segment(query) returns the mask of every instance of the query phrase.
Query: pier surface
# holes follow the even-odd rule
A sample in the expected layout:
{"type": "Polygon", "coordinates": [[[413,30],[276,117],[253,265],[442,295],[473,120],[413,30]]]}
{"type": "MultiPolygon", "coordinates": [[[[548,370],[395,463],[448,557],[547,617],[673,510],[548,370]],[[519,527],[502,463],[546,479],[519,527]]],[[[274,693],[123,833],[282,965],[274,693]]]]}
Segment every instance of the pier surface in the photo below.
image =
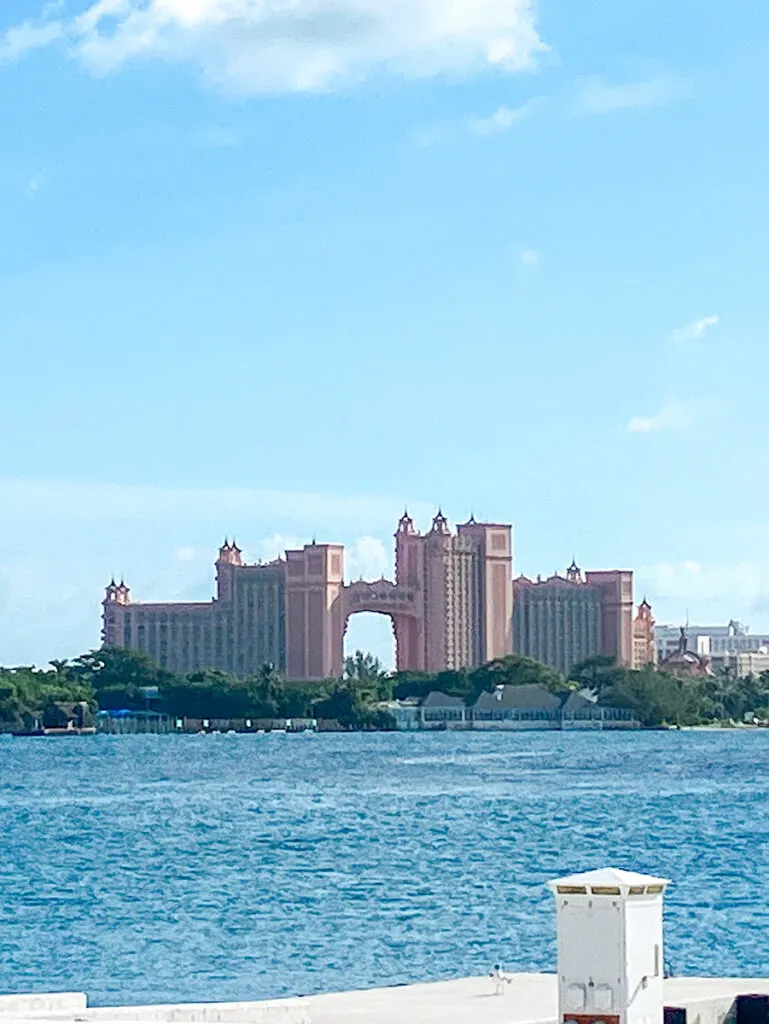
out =
{"type": "MultiPolygon", "coordinates": [[[[488,976],[433,983],[329,994],[303,998],[257,1002],[212,1003],[87,1008],[84,994],[0,996],[0,1023],[5,1024],[18,1020],[30,1024],[147,1024],[154,1022],[173,1024],[555,1024],[557,1016],[557,987],[555,974],[511,974],[503,995],[497,995],[488,976]]],[[[689,1024],[723,1024],[738,994],[769,993],[769,979],[674,978],[665,980],[665,1005],[687,1009],[689,1024]]]]}

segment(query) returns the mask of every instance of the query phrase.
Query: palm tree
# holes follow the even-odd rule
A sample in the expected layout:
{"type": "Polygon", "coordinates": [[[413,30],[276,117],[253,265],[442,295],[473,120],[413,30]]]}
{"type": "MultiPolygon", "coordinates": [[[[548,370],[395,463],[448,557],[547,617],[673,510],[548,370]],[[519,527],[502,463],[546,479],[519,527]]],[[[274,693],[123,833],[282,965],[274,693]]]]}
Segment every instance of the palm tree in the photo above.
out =
{"type": "Polygon", "coordinates": [[[345,680],[368,685],[376,685],[385,674],[384,668],[380,660],[371,654],[357,650],[354,655],[345,658],[343,676],[345,680]]]}

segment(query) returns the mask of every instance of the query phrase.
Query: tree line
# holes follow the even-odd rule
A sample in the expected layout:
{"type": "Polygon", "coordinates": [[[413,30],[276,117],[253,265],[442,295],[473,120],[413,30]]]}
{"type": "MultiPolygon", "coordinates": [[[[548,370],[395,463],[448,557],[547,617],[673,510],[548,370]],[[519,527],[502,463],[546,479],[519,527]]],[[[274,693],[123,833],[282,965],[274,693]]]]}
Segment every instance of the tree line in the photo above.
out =
{"type": "Polygon", "coordinates": [[[598,656],[576,665],[567,678],[547,666],[520,655],[506,656],[471,670],[448,670],[434,674],[410,671],[387,673],[377,658],[359,651],[345,659],[343,678],[312,683],[284,680],[273,665],[264,665],[255,675],[242,679],[217,670],[201,670],[183,675],[157,668],[145,653],[104,646],[70,661],[53,661],[45,671],[30,667],[0,668],[0,728],[16,728],[26,715],[37,715],[58,701],[86,701],[93,710],[146,710],[149,690],[158,693],[149,703],[153,710],[184,719],[325,719],[348,729],[393,729],[395,721],[384,705],[393,699],[422,698],[435,689],[461,698],[471,707],[482,693],[498,686],[535,684],[554,694],[587,689],[597,697],[599,705],[631,709],[643,726],[704,724],[749,718],[769,720],[769,672],[758,677],[736,678],[727,672],[684,680],[651,666],[636,671],[617,666],[611,658],[598,656]]]}

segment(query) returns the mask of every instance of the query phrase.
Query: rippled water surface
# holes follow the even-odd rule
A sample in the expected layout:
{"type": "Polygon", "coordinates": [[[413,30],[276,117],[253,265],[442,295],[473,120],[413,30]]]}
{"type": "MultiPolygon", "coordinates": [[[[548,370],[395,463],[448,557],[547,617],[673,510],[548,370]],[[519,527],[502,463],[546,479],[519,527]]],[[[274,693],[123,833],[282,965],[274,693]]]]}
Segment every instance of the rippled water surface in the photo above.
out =
{"type": "Polygon", "coordinates": [[[483,971],[498,957],[511,969],[552,969],[554,916],[545,881],[559,874],[608,864],[666,875],[675,881],[667,901],[667,954],[675,973],[769,975],[769,731],[708,733],[456,735],[121,737],[0,740],[0,991],[86,989],[94,1003],[244,999],[446,977],[483,971]]]}

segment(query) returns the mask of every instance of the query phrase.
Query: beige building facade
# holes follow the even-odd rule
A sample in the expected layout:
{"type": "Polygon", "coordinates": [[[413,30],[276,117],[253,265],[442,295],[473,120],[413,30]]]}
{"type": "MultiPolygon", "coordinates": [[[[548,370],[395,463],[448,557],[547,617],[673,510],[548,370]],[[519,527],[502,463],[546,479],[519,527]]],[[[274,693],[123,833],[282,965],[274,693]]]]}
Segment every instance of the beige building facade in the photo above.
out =
{"type": "Polygon", "coordinates": [[[246,677],[266,663],[274,664],[290,680],[337,678],[342,672],[344,636],[350,617],[359,612],[376,612],[392,619],[398,669],[436,672],[446,668],[470,668],[512,652],[513,560],[512,526],[477,522],[472,518],[453,532],[439,510],[426,534],[420,533],[407,513],[400,520],[395,537],[395,580],[345,582],[343,546],[314,543],[265,565],[245,564],[237,544],[225,541],[216,563],[216,597],[208,603],[135,603],[126,584],[109,583],[103,604],[103,643],[146,652],[159,666],[178,673],[211,667],[246,677]]]}

